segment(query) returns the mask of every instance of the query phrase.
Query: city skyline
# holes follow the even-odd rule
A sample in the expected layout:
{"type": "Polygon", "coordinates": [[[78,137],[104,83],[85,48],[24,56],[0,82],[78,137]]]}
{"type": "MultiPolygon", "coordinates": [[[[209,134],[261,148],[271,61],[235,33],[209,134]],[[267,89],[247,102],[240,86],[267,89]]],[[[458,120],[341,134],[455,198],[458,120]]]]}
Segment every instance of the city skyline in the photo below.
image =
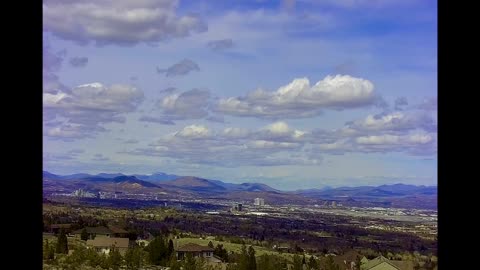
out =
{"type": "Polygon", "coordinates": [[[235,183],[258,182],[286,190],[309,188],[394,184],[437,185],[437,2],[413,1],[243,1],[239,3],[226,1],[127,1],[47,1],[43,3],[44,37],[43,58],[44,170],[59,174],[100,173],[148,174],[158,172],[181,175],[189,175],[235,183]]]}

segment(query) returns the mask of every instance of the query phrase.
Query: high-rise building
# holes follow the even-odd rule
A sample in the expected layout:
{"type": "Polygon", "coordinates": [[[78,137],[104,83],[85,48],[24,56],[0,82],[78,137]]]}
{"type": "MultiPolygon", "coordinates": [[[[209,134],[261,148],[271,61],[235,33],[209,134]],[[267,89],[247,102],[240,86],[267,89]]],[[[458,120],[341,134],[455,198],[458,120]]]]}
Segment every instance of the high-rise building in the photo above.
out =
{"type": "Polygon", "coordinates": [[[264,206],[264,199],[262,198],[255,198],[254,201],[254,205],[259,206],[264,206]]]}

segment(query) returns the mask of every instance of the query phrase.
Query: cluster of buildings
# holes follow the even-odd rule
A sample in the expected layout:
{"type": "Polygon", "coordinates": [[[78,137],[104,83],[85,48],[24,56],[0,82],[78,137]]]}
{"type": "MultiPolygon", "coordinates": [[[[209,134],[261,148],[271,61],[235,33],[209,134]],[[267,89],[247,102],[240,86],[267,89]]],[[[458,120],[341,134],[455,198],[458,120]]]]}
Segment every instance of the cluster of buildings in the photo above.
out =
{"type": "Polygon", "coordinates": [[[98,194],[92,193],[82,189],[76,189],[72,194],[72,196],[76,197],[87,198],[93,198],[98,197],[98,194]]]}
{"type": "Polygon", "coordinates": [[[264,199],[262,198],[255,198],[254,201],[254,205],[257,206],[264,206],[265,204],[264,199]]]}

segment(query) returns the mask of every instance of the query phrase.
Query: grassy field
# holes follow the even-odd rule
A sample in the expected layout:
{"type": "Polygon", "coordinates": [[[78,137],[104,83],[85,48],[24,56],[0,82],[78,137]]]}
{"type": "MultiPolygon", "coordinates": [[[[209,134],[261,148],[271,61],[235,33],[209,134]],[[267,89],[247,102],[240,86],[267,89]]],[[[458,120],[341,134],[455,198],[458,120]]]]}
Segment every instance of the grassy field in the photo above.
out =
{"type": "MultiPolygon", "coordinates": [[[[176,240],[179,246],[189,243],[193,243],[205,246],[211,241],[215,247],[218,244],[222,244],[225,249],[230,252],[231,251],[238,253],[241,252],[242,245],[228,242],[196,238],[181,238],[179,239],[174,239],[174,244],[176,240]]],[[[293,254],[289,253],[282,253],[275,251],[273,251],[261,246],[253,246],[256,256],[260,256],[264,254],[272,254],[282,256],[290,260],[293,260],[293,254]]]]}

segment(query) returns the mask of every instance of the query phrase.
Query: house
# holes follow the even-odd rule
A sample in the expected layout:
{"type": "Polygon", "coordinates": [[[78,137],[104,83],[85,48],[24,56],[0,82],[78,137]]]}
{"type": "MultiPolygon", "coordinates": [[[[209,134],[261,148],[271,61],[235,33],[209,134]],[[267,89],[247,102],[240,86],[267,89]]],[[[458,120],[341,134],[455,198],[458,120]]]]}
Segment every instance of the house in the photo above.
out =
{"type": "Polygon", "coordinates": [[[128,231],[125,230],[121,228],[117,227],[113,225],[108,225],[108,230],[109,228],[112,232],[113,237],[117,237],[121,238],[128,237],[128,231]]]}
{"type": "Polygon", "coordinates": [[[66,233],[70,233],[72,231],[71,228],[71,224],[51,224],[50,227],[50,232],[56,235],[57,234],[62,230],[66,233]]]}
{"type": "Polygon", "coordinates": [[[86,229],[86,230],[88,234],[88,239],[94,239],[97,237],[112,237],[114,234],[114,232],[108,228],[103,226],[98,226],[100,227],[87,227],[74,231],[73,234],[74,234],[76,238],[80,239],[83,230],[86,229]]]}
{"type": "Polygon", "coordinates": [[[386,258],[382,256],[378,257],[373,259],[366,262],[362,259],[363,262],[360,267],[361,270],[403,270],[400,268],[391,261],[386,258]]]}
{"type": "Polygon", "coordinates": [[[128,238],[124,238],[104,237],[96,237],[96,238],[92,240],[92,239],[87,240],[87,244],[86,242],[88,248],[92,248],[96,251],[100,253],[109,254],[112,248],[113,247],[117,248],[122,256],[125,255],[130,243],[128,238]]]}
{"type": "Polygon", "coordinates": [[[176,251],[176,256],[178,260],[183,260],[186,258],[187,254],[190,254],[194,257],[202,257],[210,261],[214,261],[219,259],[215,257],[214,258],[213,253],[214,249],[207,246],[203,246],[196,244],[193,243],[189,243],[184,245],[177,248],[176,251]]]}

